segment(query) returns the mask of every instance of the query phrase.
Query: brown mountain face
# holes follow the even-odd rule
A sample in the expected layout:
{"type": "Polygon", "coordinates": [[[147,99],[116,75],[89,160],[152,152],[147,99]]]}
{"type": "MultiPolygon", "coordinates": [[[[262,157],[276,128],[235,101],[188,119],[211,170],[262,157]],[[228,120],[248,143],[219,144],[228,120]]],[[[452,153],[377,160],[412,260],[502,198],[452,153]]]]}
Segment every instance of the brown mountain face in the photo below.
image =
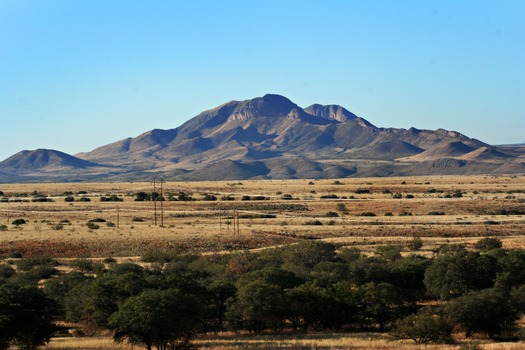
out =
{"type": "Polygon", "coordinates": [[[71,176],[76,180],[148,180],[155,174],[163,174],[168,180],[206,180],[265,178],[330,178],[352,176],[378,176],[422,174],[476,173],[493,172],[505,161],[505,172],[522,171],[524,158],[522,152],[494,147],[456,132],[440,129],[435,131],[412,129],[379,128],[340,106],[315,104],[304,109],[283,96],[266,95],[252,100],[229,102],[211,110],[205,111],[175,129],[149,131],[134,138],[128,138],[73,157],[61,153],[61,161],[30,161],[38,151],[24,151],[0,163],[0,181],[31,181],[36,175],[42,182],[43,174],[53,180],[47,169],[58,169],[57,175],[63,177],[71,176]]]}

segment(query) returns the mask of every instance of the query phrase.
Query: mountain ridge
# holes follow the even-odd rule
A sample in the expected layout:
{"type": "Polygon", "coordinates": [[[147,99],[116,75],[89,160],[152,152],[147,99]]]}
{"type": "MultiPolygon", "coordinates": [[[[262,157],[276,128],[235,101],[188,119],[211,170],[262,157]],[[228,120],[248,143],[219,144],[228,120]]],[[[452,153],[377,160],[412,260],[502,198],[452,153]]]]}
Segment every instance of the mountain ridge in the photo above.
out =
{"type": "Polygon", "coordinates": [[[36,178],[46,181],[70,176],[79,181],[103,179],[145,180],[158,173],[169,175],[175,180],[274,178],[312,178],[358,176],[383,176],[444,173],[488,173],[503,169],[507,172],[523,172],[525,155],[522,148],[499,148],[454,131],[443,129],[433,130],[389,128],[378,127],[341,106],[313,104],[303,109],[284,96],[268,94],[250,100],[230,101],[212,109],[204,111],[173,129],[153,129],[134,137],[130,137],[72,156],[59,151],[47,150],[47,157],[42,150],[20,152],[0,163],[0,181],[19,181],[36,178]]]}

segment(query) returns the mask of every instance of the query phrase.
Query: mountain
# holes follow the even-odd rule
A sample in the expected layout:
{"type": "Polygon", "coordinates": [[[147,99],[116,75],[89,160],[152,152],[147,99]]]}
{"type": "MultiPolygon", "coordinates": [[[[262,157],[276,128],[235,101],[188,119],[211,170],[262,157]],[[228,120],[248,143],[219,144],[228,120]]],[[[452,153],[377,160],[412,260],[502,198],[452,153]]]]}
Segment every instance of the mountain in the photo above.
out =
{"type": "Polygon", "coordinates": [[[57,151],[41,150],[21,152],[0,163],[0,181],[33,181],[34,177],[51,181],[61,176],[80,181],[104,181],[147,180],[157,173],[174,180],[199,180],[287,178],[329,178],[353,176],[379,176],[493,172],[499,170],[522,169],[525,158],[522,148],[505,149],[493,146],[453,131],[385,128],[378,127],[340,106],[314,104],[303,109],[285,97],[271,94],[244,101],[232,101],[203,112],[174,129],[164,130],[156,129],[100,147],[92,151],[71,156],[57,151]]]}
{"type": "Polygon", "coordinates": [[[70,168],[83,168],[98,167],[102,165],[96,163],[81,159],[59,151],[43,149],[38,149],[34,151],[22,151],[8,158],[1,163],[1,168],[4,172],[31,173],[37,171],[53,171],[70,168]]]}

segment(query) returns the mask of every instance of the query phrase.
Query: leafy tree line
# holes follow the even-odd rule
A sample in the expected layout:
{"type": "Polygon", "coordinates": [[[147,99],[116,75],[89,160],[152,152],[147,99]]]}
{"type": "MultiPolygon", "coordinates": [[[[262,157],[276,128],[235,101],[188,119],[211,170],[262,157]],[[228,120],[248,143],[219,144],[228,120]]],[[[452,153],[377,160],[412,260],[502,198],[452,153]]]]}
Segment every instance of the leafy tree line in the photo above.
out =
{"type": "Polygon", "coordinates": [[[494,339],[510,339],[519,333],[515,322],[525,313],[525,251],[502,249],[500,240],[487,238],[478,242],[473,251],[457,245],[444,246],[433,259],[413,254],[403,257],[398,246],[380,246],[374,255],[366,255],[357,250],[318,241],[309,241],[255,253],[245,252],[226,255],[212,255],[204,256],[165,252],[152,253],[144,257],[148,264],[117,263],[109,259],[103,264],[80,258],[70,264],[72,272],[58,273],[54,259],[42,257],[16,260],[16,270],[8,265],[0,265],[0,349],[15,346],[25,349],[32,349],[48,341],[50,336],[57,331],[56,320],[79,324],[84,332],[100,329],[112,329],[115,341],[125,341],[152,349],[183,349],[195,334],[231,330],[245,330],[251,332],[294,330],[388,331],[394,339],[412,339],[419,343],[452,341],[453,330],[464,332],[468,338],[476,333],[483,333],[494,339]],[[24,322],[12,321],[23,318],[24,322]]]}

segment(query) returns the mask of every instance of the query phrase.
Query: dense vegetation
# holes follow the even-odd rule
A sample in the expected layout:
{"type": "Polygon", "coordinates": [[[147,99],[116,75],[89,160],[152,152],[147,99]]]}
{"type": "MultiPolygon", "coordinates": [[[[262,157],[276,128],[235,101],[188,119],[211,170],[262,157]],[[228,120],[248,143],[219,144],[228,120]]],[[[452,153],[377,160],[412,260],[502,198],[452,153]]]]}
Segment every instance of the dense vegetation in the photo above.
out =
{"type": "Polygon", "coordinates": [[[310,241],[255,253],[245,252],[226,255],[191,255],[173,252],[153,252],[143,257],[141,264],[117,263],[111,258],[99,263],[81,258],[70,263],[67,272],[58,272],[56,261],[48,257],[7,259],[8,264],[0,265],[0,349],[16,346],[23,349],[33,349],[46,342],[56,332],[65,332],[54,325],[60,320],[75,325],[77,334],[93,332],[103,329],[112,330],[116,341],[126,341],[152,349],[173,349],[185,347],[196,333],[238,330],[253,332],[295,330],[389,331],[393,339],[411,339],[419,343],[453,341],[452,331],[462,331],[467,338],[476,333],[483,333],[494,339],[518,339],[520,332],[515,322],[525,313],[525,250],[502,249],[500,240],[492,238],[481,239],[471,251],[460,245],[444,245],[432,259],[415,254],[419,241],[411,242],[412,253],[402,254],[399,246],[380,246],[372,257],[356,250],[318,241],[310,241]]]}

